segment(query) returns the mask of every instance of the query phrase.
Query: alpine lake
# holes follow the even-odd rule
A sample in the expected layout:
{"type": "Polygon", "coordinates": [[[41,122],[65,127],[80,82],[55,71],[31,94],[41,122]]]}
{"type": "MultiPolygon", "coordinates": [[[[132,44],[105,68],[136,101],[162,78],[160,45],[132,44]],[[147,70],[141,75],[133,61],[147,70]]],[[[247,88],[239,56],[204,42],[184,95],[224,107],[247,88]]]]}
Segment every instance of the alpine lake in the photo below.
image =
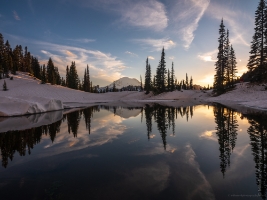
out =
{"type": "Polygon", "coordinates": [[[0,147],[2,164],[0,168],[0,200],[19,199],[74,199],[172,199],[223,199],[266,199],[267,181],[267,114],[263,112],[250,112],[245,114],[218,104],[177,107],[155,104],[123,107],[119,106],[99,105],[73,111],[59,111],[18,117],[0,118],[0,147]]]}

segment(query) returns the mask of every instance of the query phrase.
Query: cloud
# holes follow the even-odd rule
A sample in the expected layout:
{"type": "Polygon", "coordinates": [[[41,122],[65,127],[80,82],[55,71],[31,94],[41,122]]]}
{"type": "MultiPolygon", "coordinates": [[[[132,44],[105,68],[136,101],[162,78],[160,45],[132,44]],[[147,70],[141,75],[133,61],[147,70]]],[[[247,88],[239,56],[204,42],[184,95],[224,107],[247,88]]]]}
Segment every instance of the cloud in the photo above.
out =
{"type": "Polygon", "coordinates": [[[155,31],[161,31],[165,29],[168,25],[168,19],[166,11],[164,4],[156,0],[145,0],[147,1],[139,0],[127,0],[123,1],[119,0],[99,0],[94,2],[88,1],[80,0],[82,6],[92,7],[97,9],[106,10],[118,14],[121,18],[117,21],[121,24],[122,22],[124,25],[136,27],[144,28],[155,31]]]}
{"type": "Polygon", "coordinates": [[[194,33],[198,26],[198,24],[200,20],[204,14],[210,3],[210,0],[182,0],[177,2],[177,4],[173,6],[171,13],[173,21],[173,22],[178,30],[178,31],[183,42],[183,45],[185,49],[189,49],[191,44],[195,37],[194,33]]]}
{"type": "Polygon", "coordinates": [[[13,15],[15,19],[19,21],[20,19],[20,18],[15,10],[14,12],[13,10],[13,15]]]}
{"type": "Polygon", "coordinates": [[[174,56],[170,56],[169,58],[170,60],[174,60],[175,57],[174,56]]]}
{"type": "Polygon", "coordinates": [[[199,137],[204,139],[216,141],[217,143],[218,140],[215,134],[216,132],[216,130],[208,130],[210,131],[206,131],[202,133],[199,137]]]}
{"type": "MultiPolygon", "coordinates": [[[[84,69],[88,64],[90,68],[90,74],[94,84],[99,84],[105,80],[105,84],[109,83],[113,81],[122,77],[122,72],[126,67],[124,63],[116,57],[110,54],[104,53],[100,51],[94,50],[89,50],[82,48],[71,46],[61,45],[44,42],[36,41],[33,43],[42,47],[40,51],[48,57],[51,57],[56,66],[59,67],[59,72],[65,75],[65,70],[67,65],[70,65],[72,61],[76,61],[75,62],[79,76],[81,78],[84,72],[84,69]]],[[[47,63],[47,58],[39,61],[40,63],[45,64],[47,63]]]]}
{"type": "Polygon", "coordinates": [[[170,39],[168,38],[157,39],[153,39],[147,38],[149,39],[133,39],[133,41],[138,43],[143,46],[145,46],[145,48],[151,48],[152,46],[152,51],[161,51],[164,46],[164,48],[165,50],[170,49],[176,46],[176,43],[170,39]]]}
{"type": "Polygon", "coordinates": [[[161,3],[155,0],[150,0],[146,1],[140,1],[136,3],[136,1],[130,1],[123,10],[121,10],[122,17],[122,21],[124,21],[128,24],[134,26],[146,28],[150,28],[156,31],[161,31],[165,29],[167,27],[168,23],[168,19],[166,15],[165,6],[161,3]]]}
{"type": "Polygon", "coordinates": [[[201,54],[200,53],[197,57],[202,60],[206,62],[216,62],[216,57],[215,59],[216,55],[216,52],[217,54],[218,50],[215,50],[213,51],[201,54]]]}
{"type": "MultiPolygon", "coordinates": [[[[212,3],[209,8],[207,12],[210,16],[216,19],[220,20],[223,18],[226,28],[226,30],[228,25],[230,26],[229,30],[230,34],[230,42],[234,44],[242,44],[246,46],[250,46],[250,44],[248,43],[244,37],[249,30],[250,29],[247,29],[248,22],[249,24],[250,22],[253,27],[253,20],[251,16],[241,11],[237,10],[233,10],[223,5],[215,3],[212,3]],[[239,19],[245,20],[246,22],[246,27],[242,27],[241,23],[240,23],[239,19]]],[[[219,29],[219,25],[218,23],[218,27],[219,29]]]]}
{"type": "Polygon", "coordinates": [[[70,57],[77,58],[77,56],[70,51],[66,50],[65,53],[66,51],[66,55],[70,57]]]}
{"type": "Polygon", "coordinates": [[[70,41],[79,42],[80,43],[84,43],[95,42],[95,40],[93,39],[81,38],[79,39],[67,39],[70,41]]]}
{"type": "Polygon", "coordinates": [[[138,57],[138,55],[129,51],[126,51],[125,53],[132,56],[137,57],[138,57]]]}
{"type": "Polygon", "coordinates": [[[155,58],[152,56],[148,56],[148,59],[154,60],[155,58]]]}

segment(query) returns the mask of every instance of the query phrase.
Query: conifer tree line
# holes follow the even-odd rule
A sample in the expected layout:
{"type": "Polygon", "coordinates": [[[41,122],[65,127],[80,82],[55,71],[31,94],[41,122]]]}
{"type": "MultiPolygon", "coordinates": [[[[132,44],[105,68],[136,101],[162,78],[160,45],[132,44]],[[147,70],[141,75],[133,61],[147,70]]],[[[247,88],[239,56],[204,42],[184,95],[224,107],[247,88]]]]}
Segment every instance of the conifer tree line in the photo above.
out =
{"type": "Polygon", "coordinates": [[[158,66],[156,70],[156,74],[153,76],[153,80],[152,77],[151,66],[149,63],[148,57],[146,60],[145,79],[144,91],[147,94],[151,91],[155,94],[171,91],[184,89],[185,90],[194,89],[193,84],[193,80],[192,75],[189,82],[187,72],[186,75],[186,80],[177,81],[175,74],[174,67],[174,63],[172,62],[171,70],[166,68],[166,64],[165,57],[164,47],[163,47],[160,60],[158,66]]]}
{"type": "Polygon", "coordinates": [[[267,8],[265,0],[260,0],[259,4],[255,13],[255,26],[254,30],[255,30],[252,40],[251,45],[250,57],[247,66],[248,67],[249,79],[252,82],[266,82],[267,80],[267,8]]]}
{"type": "Polygon", "coordinates": [[[40,78],[40,67],[39,62],[37,58],[32,56],[30,52],[28,51],[27,47],[24,48],[24,52],[21,45],[16,45],[16,46],[13,50],[11,47],[8,40],[4,41],[4,37],[0,32],[0,79],[2,78],[9,77],[9,72],[13,73],[11,74],[16,74],[16,71],[28,72],[34,75],[35,77],[40,78]]]}
{"type": "Polygon", "coordinates": [[[75,62],[71,63],[70,67],[66,66],[66,78],[61,77],[58,69],[54,64],[50,57],[46,65],[40,65],[37,57],[32,56],[27,47],[24,48],[24,52],[21,45],[16,45],[13,51],[7,39],[6,43],[2,34],[0,32],[0,79],[9,77],[9,73],[13,74],[15,75],[17,71],[27,72],[38,79],[40,79],[42,84],[48,83],[53,84],[60,85],[74,89],[78,89],[87,92],[93,92],[92,82],[90,80],[89,68],[88,65],[85,69],[84,76],[82,82],[80,80],[77,71],[76,67],[75,62]]]}
{"type": "Polygon", "coordinates": [[[215,64],[215,72],[213,90],[215,94],[219,95],[225,92],[229,88],[230,88],[234,87],[235,79],[236,79],[237,67],[235,52],[232,45],[230,44],[229,37],[229,30],[226,30],[222,18],[219,30],[219,35],[220,35],[218,39],[219,44],[218,49],[217,60],[215,64]]]}

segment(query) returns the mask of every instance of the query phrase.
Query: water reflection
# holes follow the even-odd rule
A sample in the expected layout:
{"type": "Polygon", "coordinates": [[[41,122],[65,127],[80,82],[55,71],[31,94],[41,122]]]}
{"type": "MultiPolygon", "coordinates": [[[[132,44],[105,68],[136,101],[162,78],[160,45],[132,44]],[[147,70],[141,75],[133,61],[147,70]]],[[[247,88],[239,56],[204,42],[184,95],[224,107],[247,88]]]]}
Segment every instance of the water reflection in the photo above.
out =
{"type": "Polygon", "coordinates": [[[171,128],[173,136],[175,133],[175,119],[177,119],[179,113],[181,117],[186,116],[187,122],[188,120],[190,115],[192,119],[193,113],[193,106],[181,107],[176,108],[174,107],[164,106],[156,104],[157,105],[152,106],[146,105],[144,109],[145,113],[146,122],[147,128],[147,135],[148,139],[150,139],[150,135],[152,131],[152,127],[153,119],[157,125],[157,128],[161,136],[164,148],[166,150],[167,141],[166,140],[167,132],[168,128],[170,130],[171,128]]]}
{"type": "Polygon", "coordinates": [[[250,126],[247,131],[249,135],[250,136],[252,153],[254,158],[256,171],[256,182],[258,186],[258,191],[260,195],[261,195],[263,199],[266,199],[267,179],[267,118],[266,114],[247,114],[243,116],[245,116],[250,124],[250,126]]]}
{"type": "Polygon", "coordinates": [[[231,152],[233,152],[236,142],[238,129],[237,112],[229,108],[227,108],[221,105],[218,105],[214,107],[214,114],[216,126],[216,134],[218,138],[219,147],[220,155],[220,168],[224,178],[227,166],[230,166],[230,160],[231,152]]]}
{"type": "MultiPolygon", "coordinates": [[[[8,131],[0,133],[0,143],[2,166],[8,169],[15,157],[33,154],[33,148],[39,149],[37,144],[43,142],[41,151],[46,149],[47,157],[40,159],[40,163],[54,163],[50,166],[55,172],[60,163],[68,159],[74,159],[77,164],[76,169],[84,170],[83,174],[76,174],[88,184],[92,176],[97,181],[91,185],[93,194],[101,195],[94,190],[105,186],[106,194],[115,192],[111,185],[116,189],[121,188],[125,191],[132,191],[132,195],[138,194],[145,197],[172,199],[181,196],[189,199],[198,198],[203,195],[203,199],[228,199],[217,192],[213,180],[217,170],[220,177],[224,176],[224,180],[235,180],[230,170],[230,164],[234,165],[235,152],[238,147],[237,137],[245,137],[238,134],[239,128],[243,127],[239,120],[239,113],[232,109],[219,105],[213,106],[214,120],[205,122],[208,118],[198,113],[198,108],[194,106],[180,107],[163,106],[157,104],[131,107],[96,106],[62,115],[61,119],[50,124],[23,130],[8,131]],[[208,130],[213,130],[215,126],[216,140],[199,140],[200,134],[208,130]],[[207,152],[208,147],[201,153],[202,145],[212,144],[215,151],[207,152]],[[200,122],[203,127],[196,123],[195,119],[199,120],[205,118],[200,122]],[[50,143],[44,142],[44,138],[48,138],[50,143]],[[209,155],[215,155],[210,160],[209,155]],[[95,159],[89,162],[88,158],[95,159]],[[210,124],[211,128],[205,129],[210,124]],[[127,124],[128,118],[130,122],[127,124]]],[[[250,143],[256,171],[256,184],[254,183],[255,191],[257,186],[262,198],[266,199],[267,177],[267,116],[263,114],[244,114],[243,118],[248,120],[249,126],[246,135],[250,143]]],[[[72,169],[72,165],[69,160],[66,165],[72,169]]],[[[128,196],[127,192],[123,192],[120,197],[128,196]]],[[[208,108],[200,107],[203,111],[208,108]]],[[[0,178],[0,191],[2,182],[0,178]]],[[[67,168],[64,162],[64,169],[67,168]]],[[[229,192],[223,195],[232,194],[229,192]]]]}
{"type": "Polygon", "coordinates": [[[2,166],[6,168],[8,164],[8,161],[10,158],[11,162],[13,158],[15,153],[18,152],[20,156],[25,156],[28,151],[29,156],[31,153],[31,149],[40,142],[42,138],[42,135],[49,135],[52,142],[53,142],[56,136],[56,133],[60,132],[61,120],[60,121],[53,123],[49,125],[46,125],[35,128],[25,130],[13,131],[9,131],[4,133],[0,133],[0,145],[2,160],[2,166]]]}

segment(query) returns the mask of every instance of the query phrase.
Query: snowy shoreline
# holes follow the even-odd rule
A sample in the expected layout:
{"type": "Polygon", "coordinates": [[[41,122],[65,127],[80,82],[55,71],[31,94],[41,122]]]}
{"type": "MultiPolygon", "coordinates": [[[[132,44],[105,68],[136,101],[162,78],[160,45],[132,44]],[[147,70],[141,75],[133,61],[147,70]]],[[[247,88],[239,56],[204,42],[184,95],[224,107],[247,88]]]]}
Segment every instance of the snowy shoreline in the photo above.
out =
{"type": "Polygon", "coordinates": [[[211,91],[189,90],[169,92],[160,94],[156,96],[149,94],[147,95],[142,92],[133,91],[113,92],[103,93],[99,94],[80,91],[56,85],[44,84],[40,84],[40,81],[28,75],[28,73],[19,72],[18,74],[13,76],[13,80],[8,79],[0,79],[0,85],[2,85],[6,80],[8,91],[0,90],[0,116],[19,116],[58,110],[62,110],[66,108],[87,107],[92,105],[101,104],[123,105],[136,104],[142,104],[159,103],[165,105],[176,106],[197,105],[202,104],[219,103],[233,108],[237,107],[252,108],[258,110],[267,110],[267,92],[264,85],[257,85],[253,86],[247,83],[238,84],[234,90],[217,97],[211,97],[211,91]]]}

